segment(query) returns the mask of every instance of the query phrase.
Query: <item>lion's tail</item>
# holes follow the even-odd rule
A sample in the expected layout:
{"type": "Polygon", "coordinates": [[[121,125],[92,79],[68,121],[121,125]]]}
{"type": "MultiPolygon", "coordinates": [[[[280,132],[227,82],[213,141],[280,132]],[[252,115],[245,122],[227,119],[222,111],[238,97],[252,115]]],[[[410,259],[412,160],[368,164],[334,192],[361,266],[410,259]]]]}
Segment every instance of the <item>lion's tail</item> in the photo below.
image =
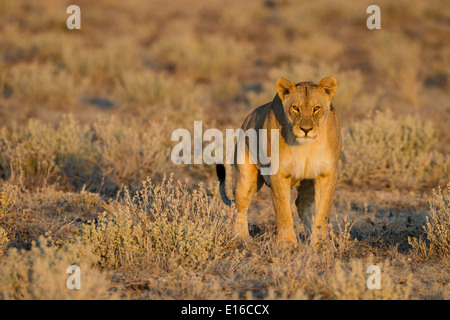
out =
{"type": "Polygon", "coordinates": [[[220,195],[224,203],[228,206],[233,206],[231,205],[235,202],[233,200],[229,199],[226,193],[226,186],[225,182],[226,178],[226,173],[225,166],[222,164],[216,164],[216,171],[219,182],[219,185],[220,195]]]}

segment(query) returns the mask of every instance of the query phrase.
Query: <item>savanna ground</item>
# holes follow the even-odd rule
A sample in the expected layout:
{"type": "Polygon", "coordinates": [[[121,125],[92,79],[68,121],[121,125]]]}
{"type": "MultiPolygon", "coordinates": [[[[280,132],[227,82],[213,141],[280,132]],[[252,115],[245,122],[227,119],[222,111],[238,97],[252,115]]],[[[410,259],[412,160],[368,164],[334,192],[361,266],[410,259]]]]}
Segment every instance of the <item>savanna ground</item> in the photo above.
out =
{"type": "Polygon", "coordinates": [[[450,99],[450,8],[445,1],[376,1],[381,9],[381,30],[366,29],[368,1],[292,1],[288,0],[216,1],[119,1],[113,0],[83,1],[0,1],[0,299],[278,299],[450,299],[450,214],[449,203],[450,99]],[[344,143],[328,243],[318,251],[309,245],[300,220],[294,215],[300,244],[296,250],[280,250],[276,245],[275,217],[269,191],[265,186],[255,198],[250,209],[250,228],[255,241],[249,248],[235,244],[230,233],[234,211],[221,203],[213,165],[174,165],[170,159],[172,130],[180,127],[193,131],[193,120],[203,120],[203,128],[238,128],[249,111],[273,98],[275,80],[282,75],[294,81],[316,80],[332,75],[339,81],[334,103],[341,121],[344,143]],[[66,268],[74,262],[82,268],[82,290],[68,290],[66,268]],[[81,30],[66,29],[66,7],[73,3],[81,7],[81,30]],[[367,267],[374,264],[381,268],[381,290],[366,289],[367,267]]]}

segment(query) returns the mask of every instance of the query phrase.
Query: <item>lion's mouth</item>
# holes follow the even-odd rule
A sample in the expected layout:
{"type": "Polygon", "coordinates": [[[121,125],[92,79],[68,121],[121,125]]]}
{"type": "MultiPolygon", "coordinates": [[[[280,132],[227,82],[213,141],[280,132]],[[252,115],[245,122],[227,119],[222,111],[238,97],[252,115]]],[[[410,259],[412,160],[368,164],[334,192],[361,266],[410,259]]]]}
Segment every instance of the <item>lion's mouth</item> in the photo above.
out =
{"type": "Polygon", "coordinates": [[[302,137],[297,136],[296,139],[297,143],[302,144],[308,144],[314,141],[316,137],[304,136],[300,136],[302,137]]]}

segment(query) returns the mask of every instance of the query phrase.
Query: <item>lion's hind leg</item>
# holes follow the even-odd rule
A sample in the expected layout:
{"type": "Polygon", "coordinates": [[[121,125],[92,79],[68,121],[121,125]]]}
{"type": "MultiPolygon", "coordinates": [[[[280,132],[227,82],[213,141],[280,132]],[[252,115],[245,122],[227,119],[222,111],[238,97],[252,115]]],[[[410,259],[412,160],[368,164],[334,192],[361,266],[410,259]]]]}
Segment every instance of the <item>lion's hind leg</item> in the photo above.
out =
{"type": "Polygon", "coordinates": [[[296,204],[298,213],[300,218],[304,224],[306,230],[308,234],[311,234],[313,222],[313,205],[315,197],[315,191],[314,180],[308,180],[302,180],[299,187],[297,188],[298,194],[295,202],[296,204]]]}
{"type": "Polygon", "coordinates": [[[259,173],[257,169],[254,165],[247,164],[245,165],[238,165],[238,172],[235,190],[235,199],[236,203],[237,215],[235,223],[235,232],[238,239],[244,240],[250,238],[248,228],[248,209],[250,205],[252,198],[254,194],[258,189],[259,185],[258,177],[259,173]]]}

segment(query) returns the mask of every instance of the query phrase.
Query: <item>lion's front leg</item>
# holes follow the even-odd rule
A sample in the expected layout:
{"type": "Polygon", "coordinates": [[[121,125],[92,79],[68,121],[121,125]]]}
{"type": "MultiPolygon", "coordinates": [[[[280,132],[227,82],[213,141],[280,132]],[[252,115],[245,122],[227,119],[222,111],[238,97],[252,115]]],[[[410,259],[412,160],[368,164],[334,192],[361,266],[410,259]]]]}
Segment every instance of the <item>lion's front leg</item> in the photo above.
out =
{"type": "Polygon", "coordinates": [[[278,175],[271,176],[271,184],[272,196],[275,209],[277,217],[277,222],[278,242],[282,244],[289,244],[295,247],[297,245],[297,241],[294,230],[293,223],[293,219],[290,206],[290,180],[286,178],[279,177],[278,175]]]}
{"type": "Polygon", "coordinates": [[[331,173],[323,175],[318,176],[315,181],[315,216],[311,238],[311,243],[316,245],[322,240],[323,240],[327,233],[328,226],[333,197],[337,180],[337,170],[333,170],[331,173]]]}

